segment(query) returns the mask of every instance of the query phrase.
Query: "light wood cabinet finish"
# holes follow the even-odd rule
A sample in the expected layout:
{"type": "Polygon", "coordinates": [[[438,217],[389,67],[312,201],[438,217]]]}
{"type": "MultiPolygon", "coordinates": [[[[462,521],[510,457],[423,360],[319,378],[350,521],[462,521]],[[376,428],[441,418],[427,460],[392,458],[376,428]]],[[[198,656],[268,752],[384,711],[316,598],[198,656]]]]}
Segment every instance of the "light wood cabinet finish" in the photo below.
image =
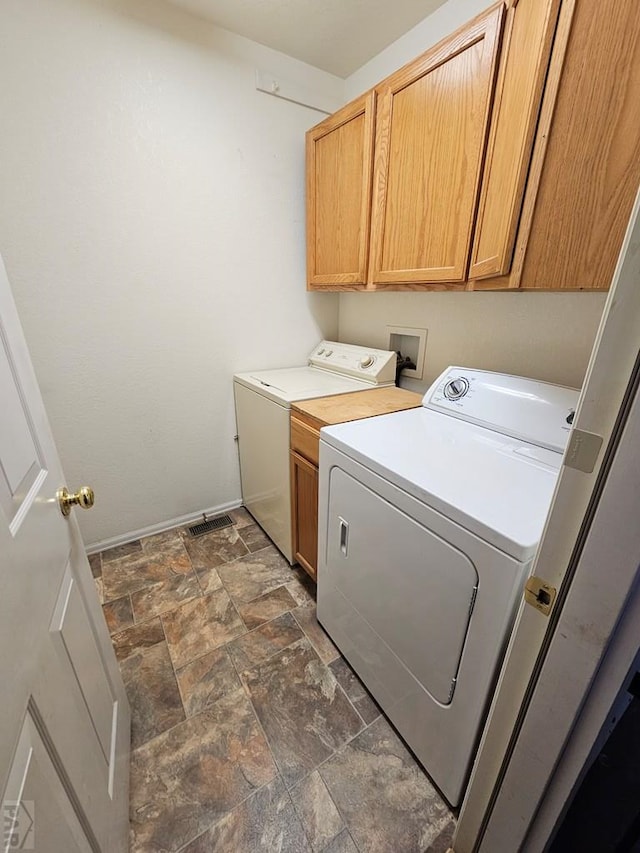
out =
{"type": "Polygon", "coordinates": [[[422,396],[414,392],[395,387],[383,387],[369,390],[318,398],[296,403],[292,406],[292,443],[293,441],[293,420],[306,426],[311,430],[317,431],[322,427],[418,407],[422,402],[422,396]]]}
{"type": "Polygon", "coordinates": [[[523,248],[524,261],[518,283],[522,289],[609,289],[632,207],[640,182],[640,9],[637,0],[619,0],[615,3],[576,2],[566,56],[561,72],[557,97],[533,212],[531,228],[523,248]]]}
{"type": "Polygon", "coordinates": [[[402,283],[417,285],[432,282],[465,282],[488,128],[504,7],[500,5],[491,9],[383,82],[376,90],[378,96],[373,194],[370,282],[377,286],[402,283]]]}
{"type": "Polygon", "coordinates": [[[489,141],[468,279],[505,275],[510,269],[540,108],[560,6],[560,0],[519,0],[517,7],[513,3],[508,10],[489,141]]]}
{"type": "Polygon", "coordinates": [[[313,421],[309,424],[309,420],[300,415],[292,413],[290,422],[291,430],[291,436],[290,445],[292,450],[297,452],[313,464],[317,466],[319,463],[319,430],[322,424],[313,421]]]}
{"type": "Polygon", "coordinates": [[[370,224],[372,156],[374,124],[374,94],[370,92],[345,107],[308,132],[306,138],[307,207],[307,272],[308,286],[320,289],[338,284],[357,287],[366,285],[370,224]]]}
{"type": "MultiPolygon", "coordinates": [[[[500,8],[490,10],[377,86],[374,174],[371,190],[371,235],[367,289],[399,290],[469,289],[606,290],[610,285],[640,178],[640,19],[637,0],[620,0],[613,5],[586,0],[506,0],[506,16],[496,83],[492,89],[498,42],[500,8]]],[[[328,274],[318,288],[357,289],[364,287],[328,274]]],[[[333,232],[342,228],[342,212],[334,195],[333,232]]],[[[371,163],[367,152],[363,168],[371,163]]]]}
{"type": "Polygon", "coordinates": [[[294,522],[293,529],[293,549],[294,557],[309,575],[316,581],[317,575],[317,553],[318,543],[317,520],[318,498],[318,467],[312,464],[295,452],[291,451],[291,480],[292,510],[294,522]]]}
{"type": "Polygon", "coordinates": [[[318,544],[317,519],[319,446],[320,429],[325,426],[421,406],[422,396],[400,388],[388,387],[320,398],[299,402],[292,406],[291,417],[290,465],[293,547],[294,558],[315,581],[317,570],[317,548],[318,544]]]}

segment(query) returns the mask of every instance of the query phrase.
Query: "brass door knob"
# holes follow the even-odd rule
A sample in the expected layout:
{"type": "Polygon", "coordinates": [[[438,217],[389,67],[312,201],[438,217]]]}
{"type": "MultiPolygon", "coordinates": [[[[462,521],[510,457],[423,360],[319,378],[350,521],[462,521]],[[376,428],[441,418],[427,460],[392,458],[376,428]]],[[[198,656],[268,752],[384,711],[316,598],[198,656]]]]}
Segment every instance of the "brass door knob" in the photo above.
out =
{"type": "Polygon", "coordinates": [[[90,509],[94,504],[94,493],[91,487],[82,487],[74,494],[69,493],[66,487],[63,487],[57,491],[56,496],[63,516],[68,517],[73,506],[77,505],[84,509],[90,509]]]}

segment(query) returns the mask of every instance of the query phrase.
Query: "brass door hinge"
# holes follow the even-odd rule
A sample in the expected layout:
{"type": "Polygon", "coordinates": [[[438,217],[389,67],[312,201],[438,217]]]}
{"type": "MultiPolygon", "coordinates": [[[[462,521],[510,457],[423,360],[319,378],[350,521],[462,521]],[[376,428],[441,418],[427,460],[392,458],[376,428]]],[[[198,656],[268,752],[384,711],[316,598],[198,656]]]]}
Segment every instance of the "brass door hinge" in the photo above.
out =
{"type": "Polygon", "coordinates": [[[548,617],[553,605],[557,592],[556,588],[550,585],[540,578],[535,576],[531,576],[526,583],[524,593],[525,601],[548,617]]]}

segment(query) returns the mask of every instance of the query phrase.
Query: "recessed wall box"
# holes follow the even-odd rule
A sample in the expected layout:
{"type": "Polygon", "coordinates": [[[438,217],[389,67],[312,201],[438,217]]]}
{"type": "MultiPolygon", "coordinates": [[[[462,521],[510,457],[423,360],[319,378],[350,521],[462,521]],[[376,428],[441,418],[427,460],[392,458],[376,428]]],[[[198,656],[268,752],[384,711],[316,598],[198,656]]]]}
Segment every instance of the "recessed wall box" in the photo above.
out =
{"type": "Polygon", "coordinates": [[[388,339],[388,348],[410,358],[416,369],[404,368],[400,374],[408,378],[422,379],[423,375],[427,335],[427,329],[404,327],[387,325],[388,339]]]}

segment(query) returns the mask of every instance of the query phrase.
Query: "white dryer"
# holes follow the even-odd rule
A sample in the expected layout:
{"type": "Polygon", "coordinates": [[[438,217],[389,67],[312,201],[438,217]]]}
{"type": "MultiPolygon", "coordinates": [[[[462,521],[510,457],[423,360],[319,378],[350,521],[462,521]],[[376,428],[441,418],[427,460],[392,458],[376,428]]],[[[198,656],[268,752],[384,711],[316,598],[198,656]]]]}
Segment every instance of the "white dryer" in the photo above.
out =
{"type": "Polygon", "coordinates": [[[320,444],[318,618],[452,806],[460,803],[521,592],[535,554],[553,493],[578,396],[575,390],[523,378],[450,366],[427,391],[421,408],[322,429],[320,444]]]}

